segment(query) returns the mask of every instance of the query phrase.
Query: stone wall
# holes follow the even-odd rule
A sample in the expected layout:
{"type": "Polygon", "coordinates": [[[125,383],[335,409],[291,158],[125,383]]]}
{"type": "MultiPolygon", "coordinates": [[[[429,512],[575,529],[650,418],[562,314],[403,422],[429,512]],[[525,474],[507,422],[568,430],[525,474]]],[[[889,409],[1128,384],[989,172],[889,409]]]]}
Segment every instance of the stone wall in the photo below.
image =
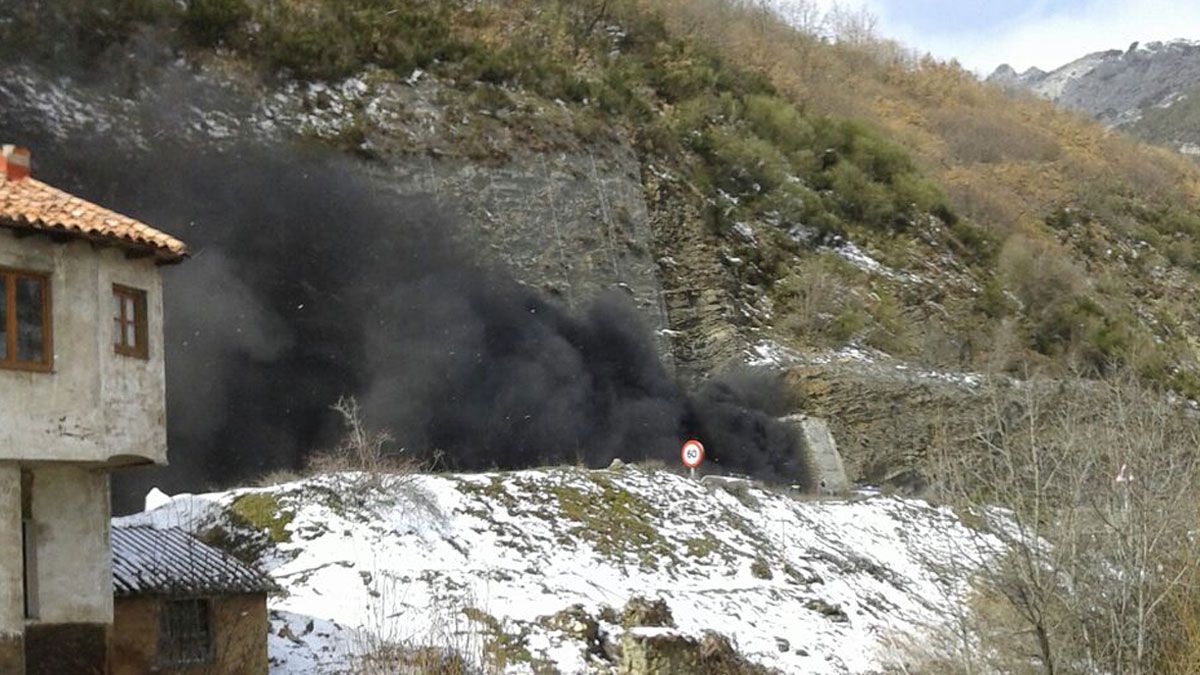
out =
{"type": "Polygon", "coordinates": [[[265,675],[268,670],[267,637],[268,625],[265,594],[211,597],[210,625],[213,631],[212,662],[184,668],[163,668],[157,664],[158,614],[162,599],[153,597],[118,598],[116,602],[110,656],[110,675],[142,675],[151,672],[167,675],[265,675]]]}

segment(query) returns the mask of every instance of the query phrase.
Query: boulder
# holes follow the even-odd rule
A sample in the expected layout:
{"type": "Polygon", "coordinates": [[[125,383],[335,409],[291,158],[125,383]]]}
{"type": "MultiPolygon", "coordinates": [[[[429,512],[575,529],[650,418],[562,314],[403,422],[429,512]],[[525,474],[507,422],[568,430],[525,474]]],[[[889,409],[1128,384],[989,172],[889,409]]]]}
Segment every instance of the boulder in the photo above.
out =
{"type": "Polygon", "coordinates": [[[668,605],[663,599],[650,600],[639,596],[635,596],[629,600],[621,613],[621,625],[625,628],[630,629],[638,627],[674,627],[675,625],[672,614],[668,605]]]}

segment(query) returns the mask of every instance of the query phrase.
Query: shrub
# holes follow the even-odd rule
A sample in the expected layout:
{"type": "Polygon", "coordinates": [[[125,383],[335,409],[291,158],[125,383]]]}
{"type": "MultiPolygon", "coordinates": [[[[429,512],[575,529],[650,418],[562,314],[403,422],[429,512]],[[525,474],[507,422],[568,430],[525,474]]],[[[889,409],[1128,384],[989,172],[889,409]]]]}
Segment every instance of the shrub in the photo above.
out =
{"type": "Polygon", "coordinates": [[[1011,290],[1026,311],[1036,311],[1062,300],[1072,298],[1082,293],[1087,288],[1087,275],[1071,258],[1070,254],[1047,240],[1018,235],[1006,242],[1000,254],[998,264],[1001,277],[1007,288],[1011,290]]]}
{"type": "Polygon", "coordinates": [[[752,134],[720,128],[709,131],[705,144],[710,149],[716,185],[727,192],[737,196],[746,195],[750,196],[770,192],[784,184],[790,174],[790,165],[774,145],[752,134]]]}
{"type": "Polygon", "coordinates": [[[355,472],[362,475],[353,487],[367,489],[382,487],[386,476],[388,485],[395,485],[397,478],[406,479],[421,469],[421,463],[403,453],[405,449],[393,450],[389,448],[394,439],[389,432],[373,430],[366,424],[358,403],[353,397],[342,397],[330,408],[342,418],[345,436],[332,450],[317,454],[310,459],[308,470],[319,473],[355,472]]]}
{"type": "Polygon", "coordinates": [[[879,294],[879,300],[869,306],[871,325],[864,338],[865,344],[894,356],[903,356],[912,351],[911,323],[904,314],[903,305],[893,294],[884,292],[879,294]]]}
{"type": "Polygon", "coordinates": [[[1006,161],[1052,161],[1060,155],[1061,150],[1057,143],[1044,130],[1010,119],[1002,109],[991,107],[955,107],[933,111],[932,118],[934,127],[947,142],[954,157],[964,162],[996,163],[1006,161]]]}
{"type": "Polygon", "coordinates": [[[860,332],[869,318],[852,288],[862,273],[834,255],[827,253],[805,257],[773,289],[784,318],[783,323],[787,330],[802,341],[823,346],[841,346],[860,332]]]}
{"type": "Polygon", "coordinates": [[[245,0],[190,0],[183,14],[182,23],[184,30],[193,41],[202,46],[210,46],[222,43],[236,29],[251,16],[251,10],[245,0]]]}
{"type": "Polygon", "coordinates": [[[843,162],[837,164],[829,173],[829,186],[837,196],[839,206],[847,219],[874,229],[888,229],[903,225],[903,221],[898,216],[893,197],[885,186],[870,179],[866,173],[854,164],[843,162]]]}
{"type": "Polygon", "coordinates": [[[453,36],[451,28],[452,6],[444,3],[398,3],[387,0],[340,0],[299,4],[287,2],[267,3],[256,6],[253,18],[263,28],[252,40],[239,45],[242,49],[263,59],[275,68],[286,68],[300,77],[330,79],[349,75],[371,64],[403,72],[428,65],[435,60],[462,60],[469,50],[453,36]]]}
{"type": "Polygon", "coordinates": [[[744,114],[755,134],[770,141],[785,152],[794,152],[812,149],[815,138],[815,131],[810,123],[795,106],[779,98],[765,95],[753,95],[746,98],[744,104],[744,114]]]}

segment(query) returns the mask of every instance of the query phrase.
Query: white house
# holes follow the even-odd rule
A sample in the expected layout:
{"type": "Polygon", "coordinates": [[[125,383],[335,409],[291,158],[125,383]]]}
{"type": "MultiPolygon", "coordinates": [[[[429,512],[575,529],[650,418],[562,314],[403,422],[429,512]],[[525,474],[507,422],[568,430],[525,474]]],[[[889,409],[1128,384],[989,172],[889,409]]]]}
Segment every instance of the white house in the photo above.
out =
{"type": "Polygon", "coordinates": [[[113,587],[110,554],[109,473],[117,468],[167,462],[160,266],[180,261],[187,254],[183,243],[144,224],[51,187],[30,176],[30,152],[4,145],[0,154],[0,673],[107,673],[109,635],[113,617],[113,587]]]}

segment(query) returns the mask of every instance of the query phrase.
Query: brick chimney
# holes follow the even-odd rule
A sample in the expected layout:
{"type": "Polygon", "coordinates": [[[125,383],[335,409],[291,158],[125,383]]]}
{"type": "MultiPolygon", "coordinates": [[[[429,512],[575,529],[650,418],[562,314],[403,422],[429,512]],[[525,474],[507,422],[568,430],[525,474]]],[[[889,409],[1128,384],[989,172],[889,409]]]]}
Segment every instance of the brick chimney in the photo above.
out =
{"type": "Polygon", "coordinates": [[[30,176],[31,156],[29,149],[7,144],[0,147],[0,175],[3,175],[5,181],[18,181],[30,176]]]}

